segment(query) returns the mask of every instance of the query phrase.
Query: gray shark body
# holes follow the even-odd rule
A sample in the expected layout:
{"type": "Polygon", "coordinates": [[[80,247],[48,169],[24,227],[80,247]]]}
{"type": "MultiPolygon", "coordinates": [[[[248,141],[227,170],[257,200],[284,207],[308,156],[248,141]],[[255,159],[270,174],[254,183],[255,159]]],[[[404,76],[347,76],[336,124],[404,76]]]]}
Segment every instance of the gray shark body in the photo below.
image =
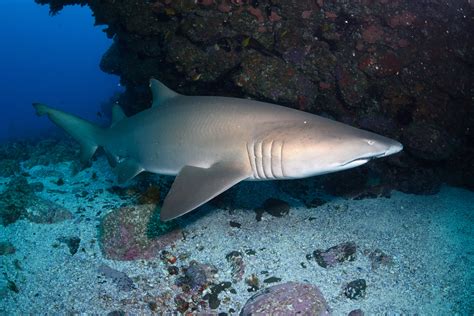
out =
{"type": "Polygon", "coordinates": [[[102,129],[75,116],[53,109],[41,104],[35,104],[38,114],[47,114],[52,121],[64,129],[81,143],[82,160],[90,159],[98,146],[103,146],[121,184],[143,171],[177,176],[164,202],[161,212],[161,220],[169,220],[191,211],[242,180],[269,180],[302,178],[356,167],[372,159],[390,155],[403,149],[401,144],[388,138],[312,114],[272,104],[243,99],[219,97],[186,96],[175,93],[156,80],[151,79],[151,86],[154,100],[152,107],[131,117],[126,117],[117,105],[113,110],[113,121],[110,128],[102,129]]]}

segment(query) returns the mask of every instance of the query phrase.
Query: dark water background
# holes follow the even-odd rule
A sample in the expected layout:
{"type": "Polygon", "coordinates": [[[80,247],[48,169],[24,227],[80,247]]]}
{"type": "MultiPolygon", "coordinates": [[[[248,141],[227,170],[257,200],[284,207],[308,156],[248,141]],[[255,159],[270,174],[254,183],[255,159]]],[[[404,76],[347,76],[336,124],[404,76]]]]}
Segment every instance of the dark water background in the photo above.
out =
{"type": "Polygon", "coordinates": [[[12,139],[36,137],[56,130],[49,120],[36,117],[31,106],[31,102],[42,102],[94,121],[101,121],[97,114],[101,104],[107,101],[115,92],[120,90],[118,77],[106,74],[99,69],[100,58],[112,42],[102,33],[102,27],[93,27],[94,21],[89,7],[69,6],[55,16],[50,16],[48,6],[38,6],[33,0],[0,0],[0,105],[1,109],[0,120],[0,142],[12,139]]]}

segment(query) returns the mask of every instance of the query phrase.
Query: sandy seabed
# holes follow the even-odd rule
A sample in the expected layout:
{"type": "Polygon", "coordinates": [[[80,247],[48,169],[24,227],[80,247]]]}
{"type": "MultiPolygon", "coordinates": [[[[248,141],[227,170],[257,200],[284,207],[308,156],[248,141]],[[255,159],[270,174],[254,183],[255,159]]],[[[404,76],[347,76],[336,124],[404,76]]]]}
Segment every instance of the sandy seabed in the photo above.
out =
{"type": "MultiPolygon", "coordinates": [[[[218,272],[215,279],[219,282],[231,280],[232,268],[225,256],[232,251],[241,251],[245,265],[243,280],[232,284],[235,293],[224,291],[218,295],[221,303],[215,313],[228,312],[231,308],[238,313],[249,297],[253,295],[244,279],[255,273],[259,278],[278,277],[282,282],[291,281],[309,282],[319,287],[334,315],[347,315],[351,310],[360,309],[367,315],[474,315],[474,192],[445,186],[437,195],[419,196],[393,192],[391,197],[359,200],[333,199],[320,207],[309,209],[296,200],[283,194],[269,193],[272,197],[284,199],[291,205],[290,213],[283,217],[274,217],[267,214],[258,222],[252,209],[223,210],[206,207],[196,216],[181,224],[188,238],[179,240],[167,249],[181,259],[175,264],[179,267],[188,265],[191,260],[216,266],[218,272]],[[325,249],[349,241],[357,245],[357,260],[344,262],[330,268],[323,268],[307,255],[318,249],[325,249]],[[342,289],[347,283],[357,279],[366,279],[367,288],[365,297],[354,300],[345,297],[342,289]],[[391,257],[392,263],[374,269],[367,253],[378,248],[391,257]],[[230,227],[229,221],[240,222],[241,228],[230,227]]],[[[135,314],[152,314],[145,298],[170,293],[171,298],[181,290],[175,285],[176,277],[169,274],[166,263],[160,258],[124,262],[105,259],[98,243],[98,226],[102,217],[115,207],[119,207],[124,201],[108,191],[114,177],[104,159],[100,158],[91,167],[70,178],[70,163],[34,167],[27,170],[30,181],[41,181],[46,188],[38,195],[61,205],[75,214],[73,219],[54,224],[36,224],[26,220],[21,220],[0,229],[0,241],[10,241],[17,250],[14,254],[1,256],[0,295],[0,315],[91,313],[104,314],[118,310],[135,314]],[[133,289],[124,291],[109,279],[103,277],[98,269],[103,264],[127,274],[135,284],[133,289]],[[72,256],[67,246],[57,242],[61,236],[77,236],[81,239],[79,251],[72,256]],[[45,174],[63,174],[65,183],[57,193],[57,176],[47,178],[45,174]],[[79,193],[85,190],[95,193],[93,202],[81,197],[79,193]],[[7,289],[7,280],[14,281],[19,293],[7,289]],[[91,181],[92,172],[97,172],[97,180],[91,181]],[[85,207],[80,215],[74,212],[80,207],[85,207]],[[104,209],[104,205],[114,206],[104,209]]],[[[252,183],[248,195],[263,196],[268,184],[252,183]]],[[[5,189],[9,178],[0,178],[0,191],[5,189]]],[[[174,302],[170,298],[169,310],[173,310],[174,302]]],[[[261,288],[270,286],[260,282],[261,288]]]]}

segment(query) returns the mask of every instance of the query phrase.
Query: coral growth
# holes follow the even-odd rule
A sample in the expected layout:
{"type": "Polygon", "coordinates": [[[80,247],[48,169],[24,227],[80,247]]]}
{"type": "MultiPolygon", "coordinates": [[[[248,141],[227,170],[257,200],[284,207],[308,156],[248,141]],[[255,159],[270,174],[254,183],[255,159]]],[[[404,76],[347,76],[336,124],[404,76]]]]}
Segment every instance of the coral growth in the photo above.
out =
{"type": "Polygon", "coordinates": [[[0,223],[5,226],[13,223],[22,217],[27,219],[34,223],[49,224],[55,223],[70,219],[73,217],[72,213],[55,203],[39,197],[35,195],[36,188],[42,188],[42,184],[29,184],[27,180],[24,176],[18,176],[11,179],[7,186],[7,190],[0,194],[0,223]]]}
{"type": "Polygon", "coordinates": [[[105,216],[102,221],[100,227],[100,243],[104,256],[110,259],[121,260],[151,259],[157,256],[161,250],[181,237],[180,231],[172,224],[159,222],[159,215],[155,204],[145,204],[116,209],[105,216]]]}

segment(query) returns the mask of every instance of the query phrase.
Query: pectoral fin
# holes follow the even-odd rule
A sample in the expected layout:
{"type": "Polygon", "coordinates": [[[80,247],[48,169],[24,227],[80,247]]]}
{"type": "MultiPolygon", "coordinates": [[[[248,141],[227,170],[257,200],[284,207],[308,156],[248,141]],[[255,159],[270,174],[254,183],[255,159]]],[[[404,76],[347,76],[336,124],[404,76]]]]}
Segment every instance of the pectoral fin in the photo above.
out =
{"type": "Polygon", "coordinates": [[[183,167],[177,176],[169,192],[164,201],[160,216],[162,221],[170,220],[189,212],[210,200],[239,182],[248,178],[251,174],[250,169],[244,165],[232,163],[221,163],[215,164],[209,168],[202,168],[190,166],[183,167]]]}
{"type": "Polygon", "coordinates": [[[144,170],[134,159],[125,159],[125,160],[118,163],[114,170],[118,177],[118,181],[119,183],[123,183],[131,179],[137,175],[144,170]]]}

